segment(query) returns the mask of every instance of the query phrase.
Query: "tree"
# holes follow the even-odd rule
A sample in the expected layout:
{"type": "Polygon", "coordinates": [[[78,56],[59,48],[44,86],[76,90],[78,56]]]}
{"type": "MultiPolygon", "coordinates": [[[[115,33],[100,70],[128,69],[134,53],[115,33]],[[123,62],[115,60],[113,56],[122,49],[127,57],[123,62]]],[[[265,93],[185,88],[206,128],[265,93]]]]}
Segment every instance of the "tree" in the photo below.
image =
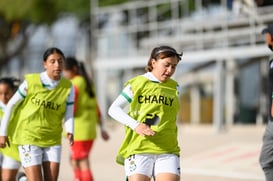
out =
{"type": "MultiPolygon", "coordinates": [[[[29,38],[32,33],[28,33],[26,30],[30,25],[39,26],[37,25],[45,24],[49,26],[57,20],[61,16],[67,14],[73,14],[78,18],[82,25],[90,26],[90,0],[29,0],[25,1],[19,0],[1,0],[0,3],[0,66],[2,66],[14,57],[20,54],[24,49],[25,45],[27,45],[29,38]],[[14,49],[14,41],[16,41],[16,46],[14,49]],[[10,44],[13,44],[13,48],[11,48],[10,44]]],[[[124,2],[127,0],[101,0],[99,3],[100,6],[106,6],[124,2]]]]}

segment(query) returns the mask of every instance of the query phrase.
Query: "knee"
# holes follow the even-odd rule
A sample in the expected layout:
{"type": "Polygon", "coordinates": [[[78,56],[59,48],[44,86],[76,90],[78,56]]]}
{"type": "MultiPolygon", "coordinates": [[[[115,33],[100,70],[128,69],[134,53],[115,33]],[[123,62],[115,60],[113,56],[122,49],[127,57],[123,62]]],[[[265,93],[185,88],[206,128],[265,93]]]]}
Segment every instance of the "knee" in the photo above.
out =
{"type": "Polygon", "coordinates": [[[72,168],[79,168],[79,162],[76,160],[71,160],[70,165],[71,163],[72,168]]]}
{"type": "Polygon", "coordinates": [[[264,160],[264,157],[262,153],[261,152],[259,159],[259,163],[262,169],[266,168],[268,166],[268,162],[267,164],[268,160],[267,162],[265,158],[264,160]]]}

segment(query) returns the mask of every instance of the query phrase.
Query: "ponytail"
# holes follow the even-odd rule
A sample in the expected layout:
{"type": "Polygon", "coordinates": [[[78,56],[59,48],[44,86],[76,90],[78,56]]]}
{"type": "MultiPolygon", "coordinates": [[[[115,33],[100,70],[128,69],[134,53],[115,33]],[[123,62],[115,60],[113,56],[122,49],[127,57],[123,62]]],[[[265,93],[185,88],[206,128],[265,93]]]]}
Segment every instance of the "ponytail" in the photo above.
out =
{"type": "Polygon", "coordinates": [[[93,89],[94,89],[92,80],[89,77],[85,69],[84,63],[82,62],[78,62],[79,72],[79,74],[83,76],[87,85],[86,88],[86,90],[90,97],[95,97],[95,94],[93,89]]]}

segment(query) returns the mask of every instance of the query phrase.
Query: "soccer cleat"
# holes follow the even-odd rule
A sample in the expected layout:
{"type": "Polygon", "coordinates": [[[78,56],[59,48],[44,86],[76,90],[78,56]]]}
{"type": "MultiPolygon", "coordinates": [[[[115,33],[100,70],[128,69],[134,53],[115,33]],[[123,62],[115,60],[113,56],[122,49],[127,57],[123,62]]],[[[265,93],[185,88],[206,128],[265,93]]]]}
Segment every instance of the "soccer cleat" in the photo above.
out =
{"type": "Polygon", "coordinates": [[[27,178],[24,172],[19,172],[16,177],[16,181],[27,181],[27,178]]]}

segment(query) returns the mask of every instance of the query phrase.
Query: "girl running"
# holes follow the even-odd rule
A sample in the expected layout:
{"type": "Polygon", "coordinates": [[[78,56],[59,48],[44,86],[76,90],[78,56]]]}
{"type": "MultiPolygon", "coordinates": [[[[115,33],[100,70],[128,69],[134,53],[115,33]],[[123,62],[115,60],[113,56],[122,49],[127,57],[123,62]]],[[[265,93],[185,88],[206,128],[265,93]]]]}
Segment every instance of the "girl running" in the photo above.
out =
{"type": "Polygon", "coordinates": [[[64,125],[66,129],[68,139],[70,144],[73,145],[73,124],[74,126],[73,113],[74,90],[70,81],[61,76],[65,59],[63,52],[59,49],[54,47],[46,50],[43,56],[43,64],[45,71],[39,74],[28,74],[25,76],[25,80],[19,87],[17,91],[8,103],[1,123],[0,134],[0,147],[4,148],[8,145],[9,141],[18,145],[21,162],[24,168],[28,181],[40,181],[44,180],[49,181],[57,181],[59,172],[61,151],[62,122],[64,117],[64,125]],[[11,135],[11,140],[8,139],[7,135],[11,135]],[[16,112],[12,118],[12,112],[16,112]]]}
{"type": "Polygon", "coordinates": [[[182,54],[178,54],[172,47],[166,46],[159,46],[152,50],[146,69],[147,73],[135,77],[127,81],[123,90],[110,107],[108,113],[115,119],[126,126],[126,132],[124,141],[119,151],[117,158],[117,162],[124,165],[126,175],[130,181],[149,181],[153,178],[158,181],[176,181],[180,180],[180,161],[179,157],[180,149],[177,138],[177,129],[176,120],[179,108],[179,88],[178,83],[171,78],[175,71],[177,65],[181,59],[182,54]],[[128,113],[124,112],[123,108],[129,104],[129,109],[128,113]]]}

